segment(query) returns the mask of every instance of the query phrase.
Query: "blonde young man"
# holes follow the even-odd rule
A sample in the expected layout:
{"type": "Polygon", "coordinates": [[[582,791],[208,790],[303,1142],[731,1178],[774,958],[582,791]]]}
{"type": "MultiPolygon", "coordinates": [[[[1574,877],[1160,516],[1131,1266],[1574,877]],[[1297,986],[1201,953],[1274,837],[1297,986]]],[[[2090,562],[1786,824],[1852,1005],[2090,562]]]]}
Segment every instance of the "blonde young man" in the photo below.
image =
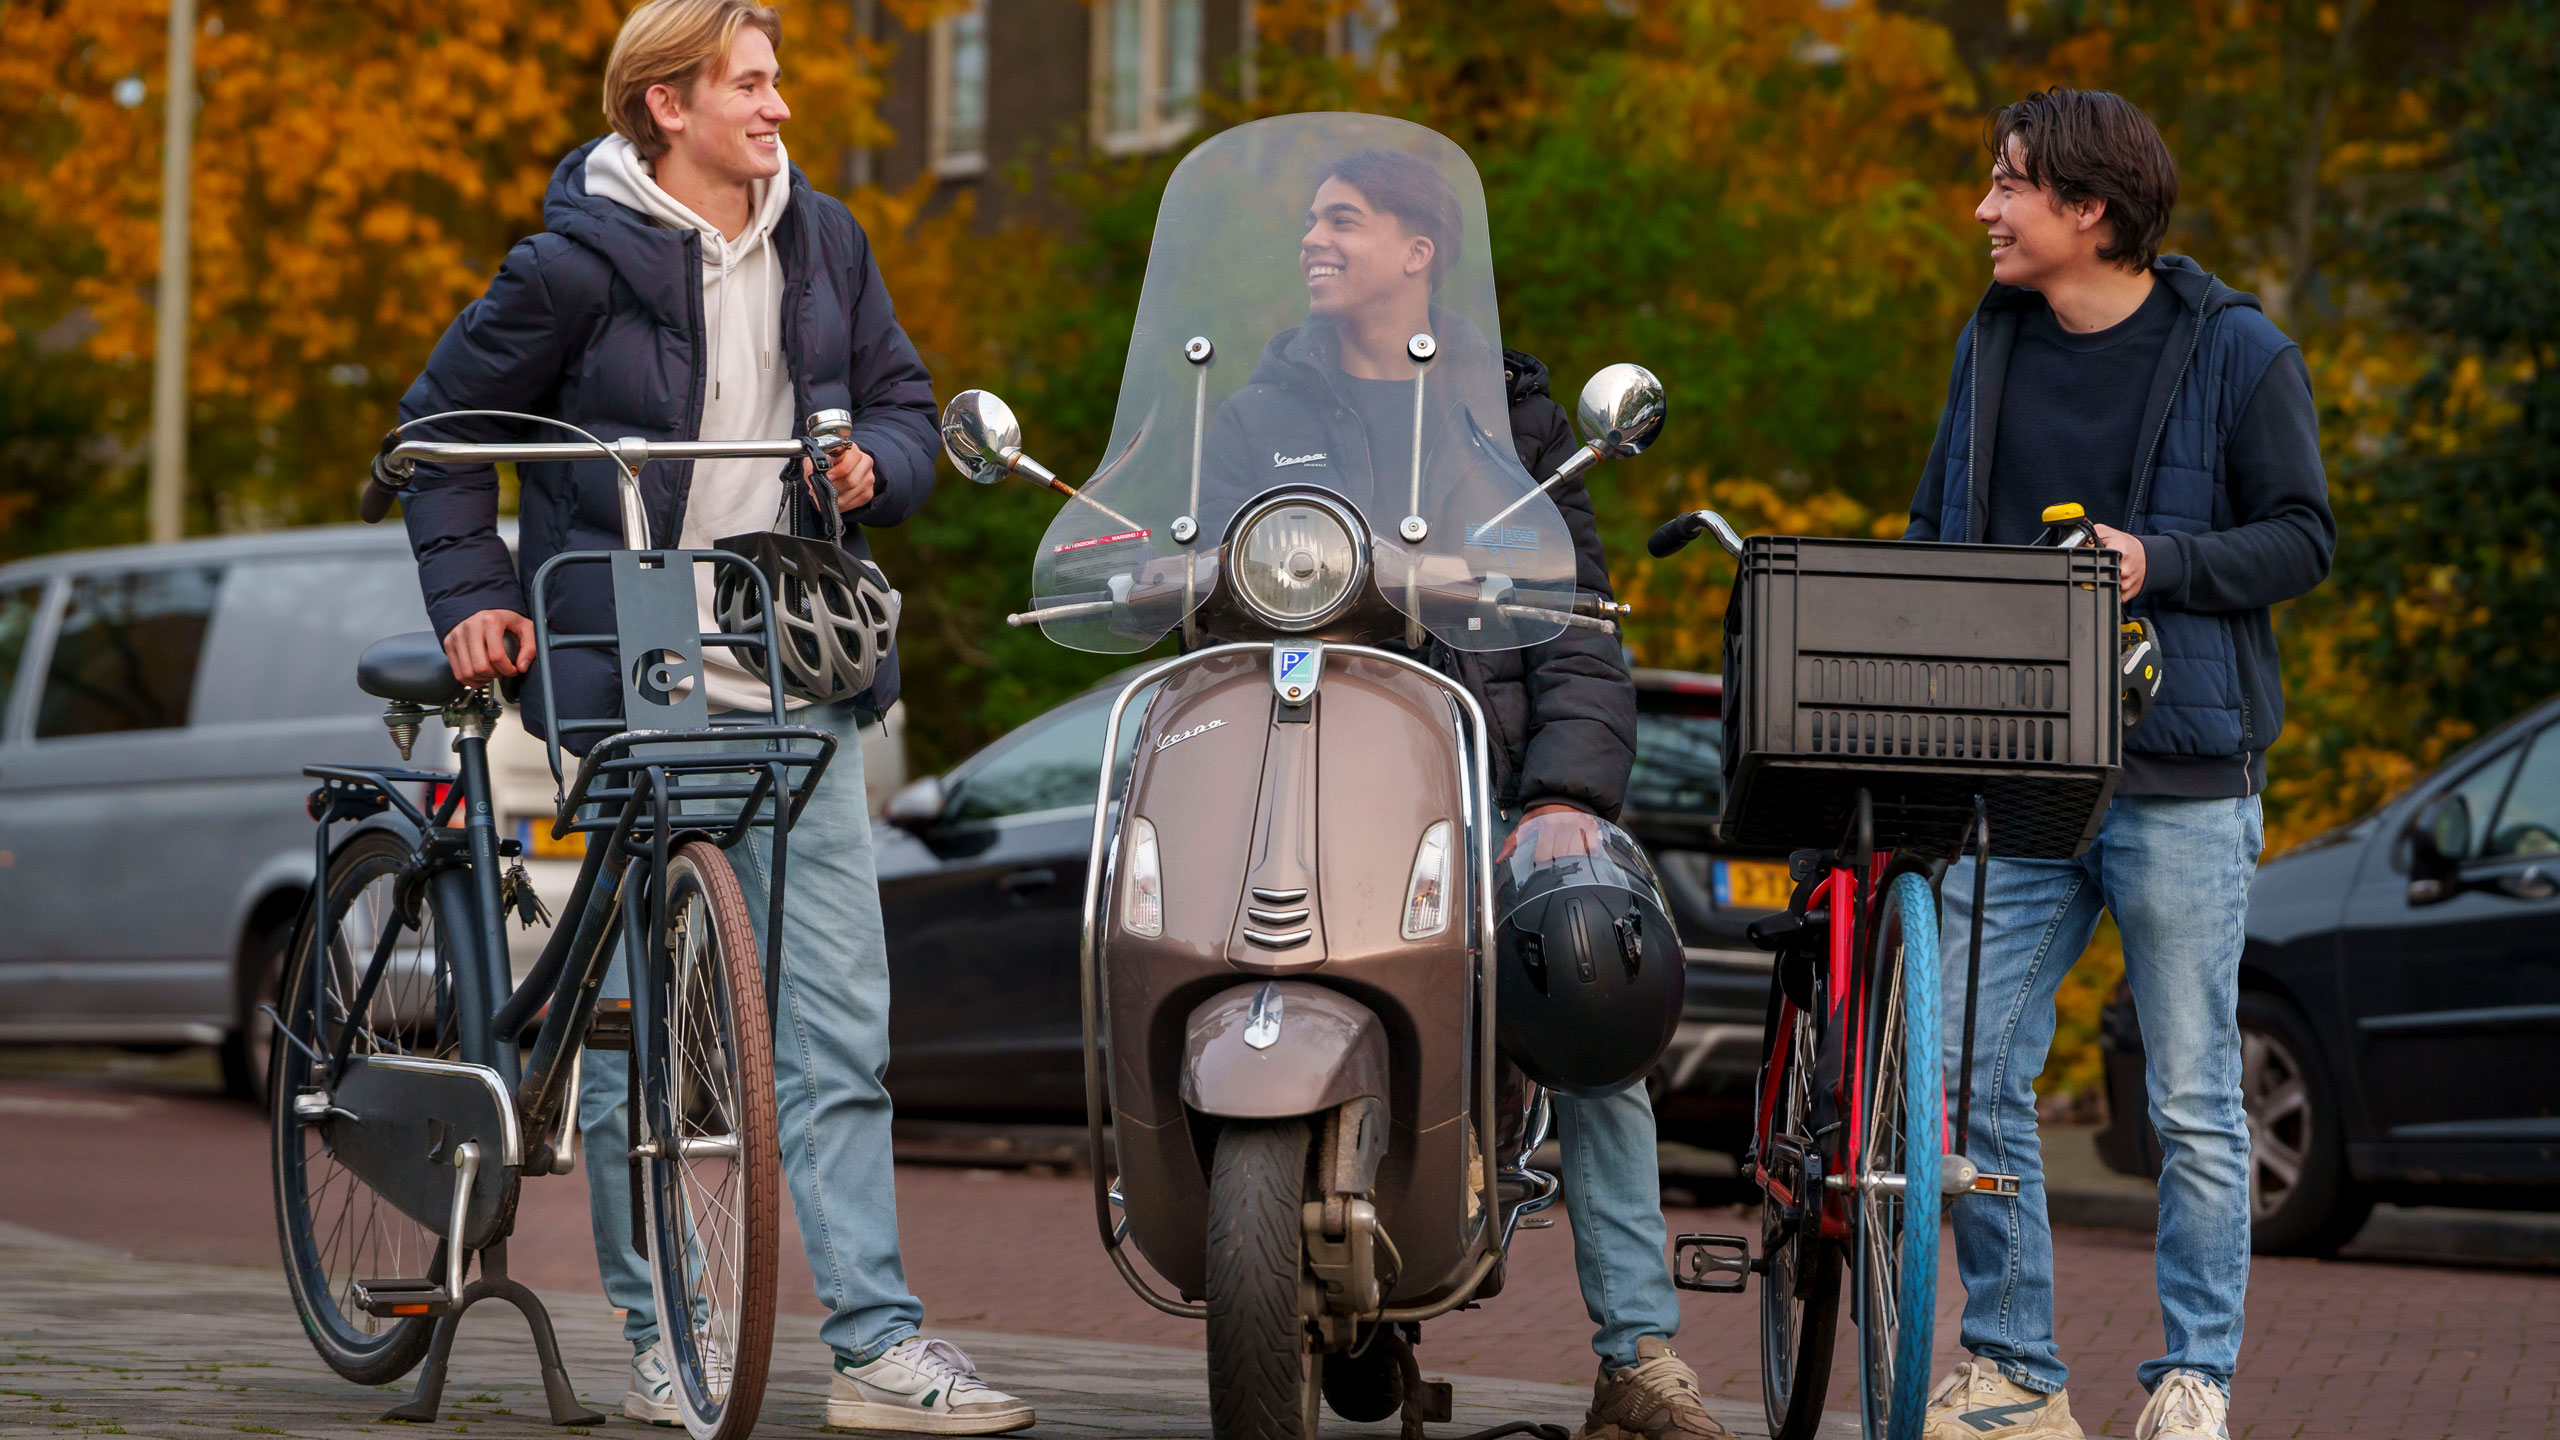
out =
{"type": "MultiPolygon", "coordinates": [[[[864,234],[840,202],[813,189],[783,151],[777,12],[742,0],[651,0],[628,18],[607,65],[603,104],[614,133],[577,149],[558,166],[545,201],[546,232],[516,245],[487,292],[453,323],[402,404],[403,419],[470,407],[540,412],[605,436],[721,440],[789,438],[802,415],[833,407],[855,413],[853,441],[829,471],[852,550],[868,555],[865,528],[901,524],[930,492],[937,433],[930,380],[896,319],[864,234]]],[[[775,1053],[784,1167],[836,1361],[828,1422],[858,1429],[989,1435],[1031,1425],[1032,1407],[983,1383],[957,1348],[919,1334],[922,1306],[906,1287],[898,1245],[886,1090],[888,978],[861,765],[841,762],[829,769],[792,833],[775,1053]]],[[[519,553],[512,562],[496,531],[496,475],[486,467],[421,474],[403,504],[430,611],[457,676],[470,683],[527,673],[535,639],[526,581],[552,554],[622,545],[612,465],[601,461],[523,466],[519,553]]],[[[647,1273],[631,1246],[627,1167],[600,1162],[589,1167],[594,1234],[605,1288],[635,1348],[625,1414],[659,1425],[678,1420],[647,1273]]],[[[653,532],[692,547],[775,523],[779,495],[770,461],[649,466],[640,481],[653,532]]],[[[591,1156],[620,1156],[627,1147],[625,1057],[598,1051],[588,1055],[579,1108],[591,1156]]],[[[847,752],[898,694],[894,651],[865,695],[793,715],[836,732],[847,752]]],[[[556,657],[563,714],[609,714],[619,690],[600,651],[556,657]]],[[[600,571],[586,583],[555,586],[555,616],[606,611],[600,571]]],[[[763,704],[743,674],[709,666],[712,704],[763,704]]],[[[764,889],[766,849],[752,839],[732,853],[751,892],[764,889]]],[[[543,713],[530,675],[524,715],[543,713]]]]}

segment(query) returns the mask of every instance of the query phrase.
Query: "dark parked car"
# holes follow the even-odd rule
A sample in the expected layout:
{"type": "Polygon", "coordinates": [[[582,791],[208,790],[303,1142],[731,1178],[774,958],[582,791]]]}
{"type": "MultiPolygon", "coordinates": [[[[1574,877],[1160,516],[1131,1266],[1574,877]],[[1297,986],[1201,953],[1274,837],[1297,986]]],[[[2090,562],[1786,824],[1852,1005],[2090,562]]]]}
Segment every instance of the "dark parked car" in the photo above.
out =
{"type": "MultiPolygon", "coordinates": [[[[1116,680],[1071,699],[991,744],[944,776],[920,778],[890,798],[875,836],[893,980],[891,1087],[906,1112],[1050,1119],[1082,1116],[1083,1102],[1077,950],[1098,755],[1116,680]]],[[[1688,955],[1688,1000],[1684,1021],[1656,1085],[1666,1138],[1730,1150],[1742,1139],[1766,1006],[1769,958],[1747,947],[1741,927],[1786,900],[1784,864],[1722,855],[1711,844],[1721,785],[1720,685],[1713,676],[1639,670],[1639,753],[1624,822],[1657,860],[1688,955]]],[[[1125,768],[1136,734],[1129,723],[1117,764],[1125,768]]]]}
{"type": "MultiPolygon", "coordinates": [[[[2241,982],[2245,1100],[2252,1140],[2253,1242],[2262,1252],[2323,1254],[2350,1239],[2376,1202],[2560,1208],[2560,700],[2508,722],[2375,813],[2267,861],[2252,888],[2241,982]]],[[[2099,1137],[2101,1154],[2118,1171],[2158,1174],[2160,1149],[2145,1114],[2139,1020],[2122,990],[2101,1021],[2111,1122],[2099,1137]]]]}

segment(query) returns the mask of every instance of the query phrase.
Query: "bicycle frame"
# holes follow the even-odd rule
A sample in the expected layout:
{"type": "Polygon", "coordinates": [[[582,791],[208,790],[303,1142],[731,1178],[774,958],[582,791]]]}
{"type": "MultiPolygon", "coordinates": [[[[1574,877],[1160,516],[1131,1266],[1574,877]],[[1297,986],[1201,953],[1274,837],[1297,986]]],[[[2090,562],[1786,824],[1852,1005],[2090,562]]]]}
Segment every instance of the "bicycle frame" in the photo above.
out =
{"type": "MultiPolygon", "coordinates": [[[[617,634],[556,636],[538,619],[536,661],[550,697],[554,651],[596,647],[642,658],[624,671],[626,705],[617,718],[562,721],[555,698],[546,703],[556,777],[561,736],[602,732],[558,797],[553,836],[586,835],[587,853],[548,944],[521,986],[511,986],[503,926],[516,873],[499,877],[516,845],[499,840],[486,744],[504,710],[486,687],[462,694],[442,709],[459,761],[456,773],[388,766],[312,766],[315,882],[305,909],[311,947],[294,992],[280,998],[293,1017],[311,1016],[311,1036],[270,1005],[277,1036],[315,1062],[291,1100],[297,1123],[329,1126],[343,1165],[440,1239],[429,1275],[353,1282],[359,1302],[374,1315],[434,1317],[435,1328],[414,1395],[383,1418],[433,1421],[461,1315],[480,1299],[505,1298],[527,1318],[554,1423],[597,1423],[569,1385],[548,1316],[535,1294],[507,1276],[506,1249],[524,1176],[570,1173],[577,1157],[576,1079],[617,945],[632,987],[627,1047],[664,1032],[658,992],[666,982],[667,877],[674,848],[699,836],[726,850],[760,827],[772,834],[762,966],[770,1008],[780,967],[788,835],[838,747],[829,730],[784,724],[778,677],[767,714],[732,720],[709,716],[699,660],[703,644],[779,648],[778,622],[763,575],[745,559],[716,550],[564,553],[535,574],[536,614],[548,615],[548,583],[563,565],[610,563],[617,574],[617,634]],[[397,812],[411,850],[333,1041],[321,1000],[337,926],[329,920],[332,827],[397,812]],[[459,1061],[353,1055],[353,1043],[406,933],[424,931],[429,892],[452,987],[439,1020],[459,1061]],[[694,618],[694,568],[730,565],[759,590],[762,635],[698,634],[694,618]],[[481,1276],[465,1286],[465,1258],[477,1252],[481,1276]],[[432,1144],[418,1152],[414,1127],[423,1122],[432,1144]]],[[[635,1157],[646,1153],[666,1103],[665,1081],[633,1065],[635,1157]]],[[[414,726],[422,711],[395,703],[386,720],[414,726]]],[[[634,1245],[642,1242],[635,1185],[634,1245]]]]}

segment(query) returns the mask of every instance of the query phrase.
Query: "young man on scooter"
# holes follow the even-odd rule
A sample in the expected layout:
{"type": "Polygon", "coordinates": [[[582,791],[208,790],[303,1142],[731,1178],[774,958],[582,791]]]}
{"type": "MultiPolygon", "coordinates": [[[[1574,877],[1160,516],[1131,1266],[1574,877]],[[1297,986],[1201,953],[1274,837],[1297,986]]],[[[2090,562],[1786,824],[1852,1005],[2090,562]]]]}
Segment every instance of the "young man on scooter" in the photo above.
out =
{"type": "MultiPolygon", "coordinates": [[[[537,411],[609,438],[789,439],[804,414],[840,407],[859,417],[827,475],[855,552],[868,555],[860,528],[901,524],[932,488],[936,433],[931,382],[897,320],[863,232],[840,202],[813,189],[784,154],[775,11],[740,0],[651,0],[628,18],[607,64],[603,106],[615,132],[564,159],[545,199],[546,232],[515,246],[486,294],[456,319],[400,407],[404,418],[470,408],[537,411]]],[[[905,1284],[898,1244],[887,1091],[889,982],[857,735],[897,698],[894,652],[863,696],[792,715],[838,734],[842,746],[791,832],[775,1057],[784,1170],[826,1318],[819,1333],[835,1355],[827,1422],[857,1429],[987,1435],[1031,1425],[1033,1407],[984,1384],[958,1349],[918,1334],[923,1308],[905,1284]]],[[[622,547],[613,466],[597,461],[524,467],[520,553],[512,564],[496,528],[497,479],[488,467],[420,472],[403,505],[431,613],[457,677],[473,685],[529,673],[535,636],[526,596],[534,570],[558,552],[622,547]]],[[[649,1276],[632,1249],[624,1054],[588,1051],[580,1096],[598,1266],[634,1349],[625,1415],[664,1426],[680,1423],[649,1276]]],[[[694,549],[725,535],[774,527],[782,491],[770,460],[653,465],[639,477],[654,534],[694,549]]],[[[555,671],[564,715],[611,714],[617,692],[609,669],[578,670],[565,657],[555,671]]],[[[765,704],[765,689],[727,656],[706,652],[706,682],[715,709],[765,704]]],[[[732,851],[759,926],[768,851],[760,834],[732,851]]],[[[554,586],[559,607],[600,616],[610,597],[570,582],[554,586]]],[[[618,961],[607,992],[629,993],[618,961]]],[[[706,583],[701,626],[715,624],[706,583]]]]}
{"type": "MultiPolygon", "coordinates": [[[[1298,260],[1310,303],[1307,322],[1270,339],[1248,384],[1220,408],[1203,461],[1208,487],[1241,496],[1291,482],[1325,485],[1372,514],[1405,513],[1400,478],[1412,472],[1416,432],[1412,336],[1429,333],[1444,356],[1489,343],[1469,321],[1432,303],[1467,239],[1455,191],[1432,165],[1402,152],[1371,149],[1337,161],[1309,202],[1298,260]]],[[[1600,1366],[1593,1404],[1578,1440],[1705,1440],[1730,1434],[1706,1410],[1695,1374],[1669,1345],[1681,1317],[1665,1254],[1653,1111],[1642,1080],[1606,1099],[1553,1098],[1563,1154],[1562,1186],[1600,1366]]],[[[1494,744],[1494,783],[1506,857],[1525,844],[1540,858],[1598,852],[1599,819],[1619,813],[1634,754],[1635,694],[1615,637],[1569,628],[1555,639],[1524,649],[1463,653],[1433,642],[1424,658],[1465,685],[1484,706],[1494,744]]],[[[1549,394],[1546,368],[1527,353],[1501,352],[1516,457],[1533,478],[1549,476],[1576,448],[1564,410],[1549,394]]],[[[1578,477],[1551,492],[1572,533],[1580,589],[1605,597],[1611,586],[1589,494],[1578,477]]]]}
{"type": "MultiPolygon", "coordinates": [[[[2268,607],[2308,591],[2325,576],[2335,539],[2305,361],[2249,295],[2231,290],[2185,257],[2157,254],[2179,186],[2174,160],[2147,116],[2114,94],[2048,90],[2003,109],[1994,120],[1992,186],[1975,213],[1988,232],[1993,282],[1958,343],[1947,407],[1913,505],[1907,539],[2023,544],[2037,539],[2045,506],[2080,503],[2119,558],[2128,616],[2148,618],[2164,658],[2164,684],[2145,720],[2124,735],[2124,773],[2093,848],[2077,861],[1994,860],[1987,875],[1969,1157],[1985,1170],[2021,1176],[2016,1200],[1970,1199],[1953,1206],[1968,1361],[1934,1391],[1926,1423],[1931,1440],[2078,1440],[2053,1331],[2054,1271],[2032,1088],[2055,1033],[2057,989],[2105,910],[2116,917],[2144,1034],[2151,1118],[2163,1145],[2156,1269],[2169,1353],[2138,1370],[2152,1397],[2135,1425],[2139,1440],[2224,1438],[2250,1253],[2249,1158],[2236,1004],[2245,907],[2261,840],[2259,792],[2284,709],[2268,607]]],[[[1962,995],[1974,883],[1969,859],[1945,877],[1947,993],[1962,995]]],[[[1956,1083],[1963,1005],[1947,1003],[1949,1087],[1956,1083]]]]}

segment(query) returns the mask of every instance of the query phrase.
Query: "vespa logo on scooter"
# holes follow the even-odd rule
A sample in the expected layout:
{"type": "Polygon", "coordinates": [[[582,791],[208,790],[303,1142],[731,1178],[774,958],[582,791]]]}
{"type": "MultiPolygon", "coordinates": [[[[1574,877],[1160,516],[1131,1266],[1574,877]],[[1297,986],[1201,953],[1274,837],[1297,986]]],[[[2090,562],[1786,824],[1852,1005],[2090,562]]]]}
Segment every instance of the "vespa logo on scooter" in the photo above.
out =
{"type": "Polygon", "coordinates": [[[1228,722],[1224,719],[1213,719],[1185,731],[1168,734],[1160,737],[1154,748],[1158,754],[1179,743],[1199,736],[1217,728],[1223,728],[1228,722]]]}

